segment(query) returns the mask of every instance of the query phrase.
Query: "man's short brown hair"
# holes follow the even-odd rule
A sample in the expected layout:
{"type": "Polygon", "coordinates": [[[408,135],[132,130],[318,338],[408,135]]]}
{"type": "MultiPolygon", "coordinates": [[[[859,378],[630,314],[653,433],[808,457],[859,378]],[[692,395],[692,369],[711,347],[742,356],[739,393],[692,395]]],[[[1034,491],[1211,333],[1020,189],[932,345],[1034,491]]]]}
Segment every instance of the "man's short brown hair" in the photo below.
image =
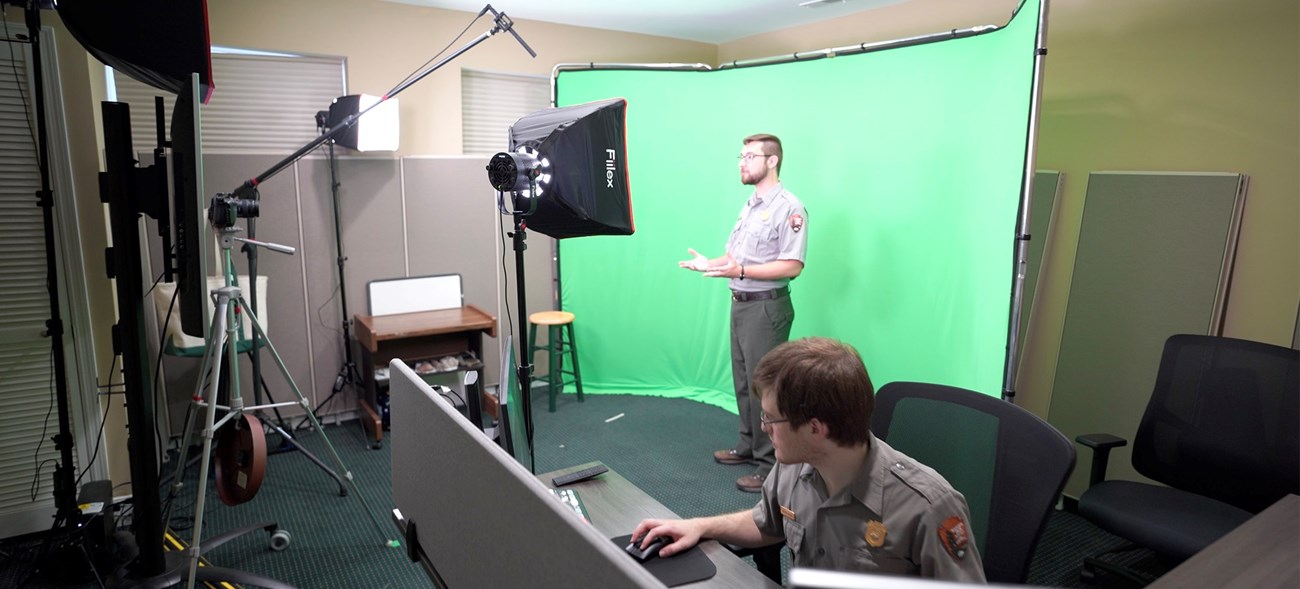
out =
{"type": "Polygon", "coordinates": [[[766,354],[759,362],[754,378],[755,390],[761,397],[774,393],[777,407],[792,428],[797,428],[815,418],[827,426],[829,438],[844,447],[867,443],[874,404],[874,388],[861,357],[852,346],[830,338],[810,337],[783,343],[766,354]]]}
{"type": "Polygon", "coordinates": [[[746,145],[753,142],[758,142],[762,143],[763,154],[768,155],[774,155],[778,157],[778,162],[776,169],[778,176],[784,160],[781,141],[777,136],[769,134],[756,134],[746,137],[741,144],[746,145]]]}

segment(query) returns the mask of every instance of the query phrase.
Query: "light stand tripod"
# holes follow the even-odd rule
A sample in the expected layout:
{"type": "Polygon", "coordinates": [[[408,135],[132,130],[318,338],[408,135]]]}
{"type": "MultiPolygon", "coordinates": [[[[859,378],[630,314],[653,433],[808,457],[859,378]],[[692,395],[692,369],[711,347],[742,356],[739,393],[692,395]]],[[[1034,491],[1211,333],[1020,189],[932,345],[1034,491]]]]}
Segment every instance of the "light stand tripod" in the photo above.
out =
{"type": "MultiPolygon", "coordinates": [[[[257,317],[249,308],[238,286],[233,285],[233,265],[231,249],[236,241],[252,247],[265,247],[283,253],[294,253],[294,248],[235,237],[239,229],[231,224],[214,222],[220,233],[219,242],[226,271],[227,285],[212,292],[215,299],[214,317],[200,374],[212,373],[207,393],[203,394],[201,380],[192,405],[205,410],[205,419],[202,431],[203,445],[191,544],[188,550],[189,564],[187,587],[192,588],[199,572],[198,559],[203,550],[201,543],[202,523],[213,438],[216,430],[232,421],[242,419],[244,412],[283,406],[298,405],[309,410],[309,402],[300,391],[257,317]],[[237,339],[241,328],[237,319],[241,315],[246,318],[263,341],[298,401],[245,406],[239,392],[237,339]],[[222,359],[223,349],[229,373],[229,406],[218,406],[217,392],[222,380],[222,359]],[[218,407],[226,412],[220,420],[215,420],[218,407]]],[[[307,415],[333,456],[336,465],[353,485],[359,500],[387,545],[396,547],[397,541],[388,539],[363,494],[355,487],[356,483],[313,413],[307,410],[307,415]]],[[[171,498],[183,484],[186,461],[184,456],[177,463],[173,480],[171,498]]],[[[187,422],[181,448],[188,449],[194,432],[193,410],[187,422]]],[[[288,544],[287,535],[278,539],[273,537],[272,548],[282,548],[288,544]]],[[[213,207],[229,206],[214,202],[213,207]]]]}
{"type": "Polygon", "coordinates": [[[519,363],[518,370],[518,381],[523,392],[521,396],[524,419],[525,441],[531,469],[535,472],[535,464],[533,439],[534,435],[532,407],[532,388],[533,368],[528,351],[525,272],[524,253],[527,249],[526,240],[526,217],[536,212],[536,197],[538,193],[536,182],[536,169],[530,172],[528,193],[498,192],[498,209],[503,214],[510,214],[513,218],[513,231],[509,234],[512,240],[515,256],[517,305],[519,321],[517,342],[519,363]],[[529,207],[526,211],[518,205],[521,198],[529,203],[529,207]],[[507,210],[505,203],[509,198],[512,206],[507,210]]]}
{"type": "MultiPolygon", "coordinates": [[[[332,138],[326,142],[330,175],[330,187],[332,200],[335,244],[336,244],[339,291],[342,315],[342,342],[344,353],[344,360],[335,379],[331,393],[315,408],[318,410],[326,405],[348,385],[352,385],[354,392],[362,379],[353,355],[351,330],[352,318],[348,308],[346,283],[344,270],[346,261],[341,234],[341,221],[339,191],[340,184],[337,177],[337,164],[334,147],[336,142],[332,138]]],[[[316,119],[318,128],[322,133],[327,130],[328,111],[317,112],[316,119]]]]}

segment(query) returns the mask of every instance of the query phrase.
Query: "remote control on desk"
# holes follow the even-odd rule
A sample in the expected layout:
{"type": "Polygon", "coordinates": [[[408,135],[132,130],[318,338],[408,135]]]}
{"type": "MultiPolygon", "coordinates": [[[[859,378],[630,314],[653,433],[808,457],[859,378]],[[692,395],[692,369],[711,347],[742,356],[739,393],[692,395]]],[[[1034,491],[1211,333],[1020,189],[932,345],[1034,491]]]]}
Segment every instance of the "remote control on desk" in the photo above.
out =
{"type": "Polygon", "coordinates": [[[552,479],[553,486],[559,487],[589,479],[609,471],[608,467],[602,464],[598,464],[593,466],[567,474],[557,476],[552,479]]]}

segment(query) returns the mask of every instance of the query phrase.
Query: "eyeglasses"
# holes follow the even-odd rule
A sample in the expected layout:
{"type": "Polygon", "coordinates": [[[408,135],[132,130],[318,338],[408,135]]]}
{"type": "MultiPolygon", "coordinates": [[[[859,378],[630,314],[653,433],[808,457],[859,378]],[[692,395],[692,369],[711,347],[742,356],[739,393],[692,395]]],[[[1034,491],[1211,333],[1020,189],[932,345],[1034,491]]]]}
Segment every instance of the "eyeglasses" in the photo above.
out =
{"type": "Polygon", "coordinates": [[[776,424],[783,423],[791,421],[792,420],[788,418],[778,419],[772,419],[764,413],[760,413],[760,427],[768,427],[772,426],[776,424]]]}
{"type": "Polygon", "coordinates": [[[746,154],[741,154],[737,156],[737,160],[742,160],[748,163],[755,158],[764,158],[769,157],[770,154],[762,154],[748,153],[746,154]]]}

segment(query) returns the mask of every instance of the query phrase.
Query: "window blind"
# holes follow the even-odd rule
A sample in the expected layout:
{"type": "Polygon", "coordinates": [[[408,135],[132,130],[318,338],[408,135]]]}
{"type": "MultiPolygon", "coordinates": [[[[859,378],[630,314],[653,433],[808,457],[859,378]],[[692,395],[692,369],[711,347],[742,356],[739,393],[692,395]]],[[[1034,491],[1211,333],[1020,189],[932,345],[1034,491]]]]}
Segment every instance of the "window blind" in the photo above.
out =
{"type": "MultiPolygon", "coordinates": [[[[46,321],[51,315],[46,280],[46,262],[42,209],[37,206],[36,194],[41,186],[34,136],[35,122],[25,44],[0,42],[0,253],[0,366],[0,454],[0,528],[23,533],[31,515],[54,512],[51,476],[58,453],[49,437],[59,432],[56,417],[51,412],[54,400],[52,340],[43,336],[46,321]],[[34,478],[39,485],[34,502],[32,496],[34,478]]],[[[4,40],[5,30],[0,26],[0,40],[4,40]]]]}
{"type": "Polygon", "coordinates": [[[548,107],[550,99],[549,78],[542,76],[500,73],[469,69],[462,69],[461,75],[462,93],[462,133],[464,154],[491,154],[508,149],[508,130],[520,117],[548,107]]]}
{"type": "MultiPolygon", "coordinates": [[[[212,60],[215,90],[209,103],[202,108],[202,142],[205,153],[239,154],[244,153],[281,153],[288,155],[318,136],[314,113],[328,108],[333,99],[346,93],[343,57],[245,55],[213,53],[212,60]]],[[[157,146],[154,95],[165,95],[165,119],[169,128],[174,95],[160,91],[114,71],[113,76],[118,101],[130,104],[134,149],[141,152],[148,151],[157,146]]]]}

